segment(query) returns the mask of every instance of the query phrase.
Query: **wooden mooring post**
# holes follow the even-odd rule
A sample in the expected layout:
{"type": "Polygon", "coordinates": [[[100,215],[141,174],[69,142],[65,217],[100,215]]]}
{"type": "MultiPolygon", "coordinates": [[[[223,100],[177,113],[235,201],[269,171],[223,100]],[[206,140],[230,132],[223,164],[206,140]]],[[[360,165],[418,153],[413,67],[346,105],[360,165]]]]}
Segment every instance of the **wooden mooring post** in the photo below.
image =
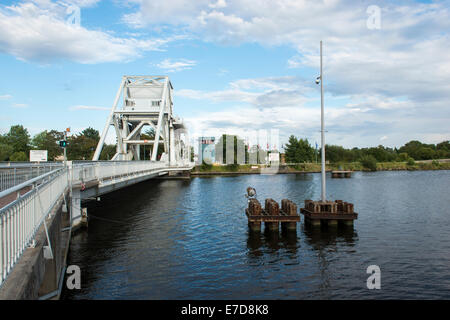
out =
{"type": "Polygon", "coordinates": [[[261,223],[264,223],[267,231],[278,232],[280,224],[284,230],[292,231],[296,230],[296,224],[300,221],[300,217],[298,213],[296,204],[287,199],[283,199],[282,202],[281,211],[278,203],[274,200],[269,198],[265,200],[265,207],[263,209],[260,203],[257,199],[253,198],[248,201],[248,207],[245,211],[248,218],[248,224],[251,231],[257,232],[261,231],[261,223]]]}
{"type": "Polygon", "coordinates": [[[332,171],[331,174],[332,178],[351,178],[352,171],[338,170],[334,171],[332,171]]]}
{"type": "Polygon", "coordinates": [[[305,217],[305,223],[314,226],[320,226],[324,223],[331,227],[337,227],[339,223],[349,226],[353,226],[354,219],[357,219],[358,214],[354,211],[354,207],[352,203],[345,202],[341,200],[331,201],[319,201],[305,200],[305,208],[301,208],[300,211],[305,217]]]}

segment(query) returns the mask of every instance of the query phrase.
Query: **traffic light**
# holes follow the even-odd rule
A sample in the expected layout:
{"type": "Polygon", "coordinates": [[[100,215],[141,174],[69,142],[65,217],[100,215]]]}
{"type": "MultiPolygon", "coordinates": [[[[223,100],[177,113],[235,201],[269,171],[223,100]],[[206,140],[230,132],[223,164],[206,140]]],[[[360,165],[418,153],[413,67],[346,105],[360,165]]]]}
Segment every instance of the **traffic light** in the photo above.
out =
{"type": "Polygon", "coordinates": [[[61,147],[66,148],[67,146],[67,141],[66,140],[63,140],[59,141],[60,148],[61,147]]]}

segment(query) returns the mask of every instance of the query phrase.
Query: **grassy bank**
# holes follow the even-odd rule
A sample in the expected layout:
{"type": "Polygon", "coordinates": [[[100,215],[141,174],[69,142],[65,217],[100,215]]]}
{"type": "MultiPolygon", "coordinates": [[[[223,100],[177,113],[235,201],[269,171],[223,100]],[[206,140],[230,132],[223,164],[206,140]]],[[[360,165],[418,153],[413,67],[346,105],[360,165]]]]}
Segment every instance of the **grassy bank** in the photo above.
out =
{"type": "MultiPolygon", "coordinates": [[[[196,175],[244,174],[259,174],[267,166],[263,165],[202,165],[194,167],[191,174],[196,175]]],[[[376,163],[376,171],[416,170],[450,170],[450,162],[440,162],[435,161],[431,162],[380,162],[376,163]]],[[[278,169],[278,173],[295,173],[316,172],[320,172],[321,168],[320,163],[301,163],[303,164],[285,165],[280,165],[278,169]]],[[[326,171],[335,170],[368,171],[375,171],[364,167],[360,162],[353,162],[349,163],[326,164],[326,171]]]]}

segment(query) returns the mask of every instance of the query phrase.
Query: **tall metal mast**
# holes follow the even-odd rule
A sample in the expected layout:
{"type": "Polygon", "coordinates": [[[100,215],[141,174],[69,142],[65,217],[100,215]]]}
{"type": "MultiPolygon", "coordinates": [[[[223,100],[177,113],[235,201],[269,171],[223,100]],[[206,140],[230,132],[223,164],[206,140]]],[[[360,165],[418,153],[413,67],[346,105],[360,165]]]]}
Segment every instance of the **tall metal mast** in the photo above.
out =
{"type": "Polygon", "coordinates": [[[326,182],[325,161],[325,147],[324,124],[324,98],[323,79],[322,56],[322,41],[320,41],[320,74],[321,96],[321,170],[322,186],[321,199],[323,202],[326,201],[326,182]]]}

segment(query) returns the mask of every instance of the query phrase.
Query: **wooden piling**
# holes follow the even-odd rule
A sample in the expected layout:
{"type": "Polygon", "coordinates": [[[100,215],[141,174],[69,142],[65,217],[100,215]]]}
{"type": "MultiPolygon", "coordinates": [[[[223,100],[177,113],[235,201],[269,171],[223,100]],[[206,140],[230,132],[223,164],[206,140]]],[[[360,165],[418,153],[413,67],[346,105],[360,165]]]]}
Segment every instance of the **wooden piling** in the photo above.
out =
{"type": "Polygon", "coordinates": [[[332,178],[351,178],[351,175],[352,171],[338,170],[334,170],[336,171],[332,171],[331,174],[332,178]]]}
{"type": "Polygon", "coordinates": [[[327,222],[327,225],[331,227],[337,227],[341,220],[345,225],[353,225],[353,221],[357,218],[358,214],[354,212],[354,207],[352,203],[345,202],[341,200],[331,201],[319,201],[305,200],[305,208],[301,208],[300,211],[305,217],[305,221],[310,225],[317,226],[321,225],[321,222],[327,222]]]}
{"type": "Polygon", "coordinates": [[[265,208],[261,209],[261,205],[257,199],[253,198],[249,200],[248,207],[245,212],[248,218],[248,223],[251,230],[259,231],[261,227],[261,223],[264,223],[267,231],[279,231],[280,222],[283,230],[296,230],[296,223],[300,221],[300,217],[297,211],[297,205],[288,199],[283,199],[281,203],[281,211],[279,204],[274,200],[269,198],[265,200],[265,208]]]}

